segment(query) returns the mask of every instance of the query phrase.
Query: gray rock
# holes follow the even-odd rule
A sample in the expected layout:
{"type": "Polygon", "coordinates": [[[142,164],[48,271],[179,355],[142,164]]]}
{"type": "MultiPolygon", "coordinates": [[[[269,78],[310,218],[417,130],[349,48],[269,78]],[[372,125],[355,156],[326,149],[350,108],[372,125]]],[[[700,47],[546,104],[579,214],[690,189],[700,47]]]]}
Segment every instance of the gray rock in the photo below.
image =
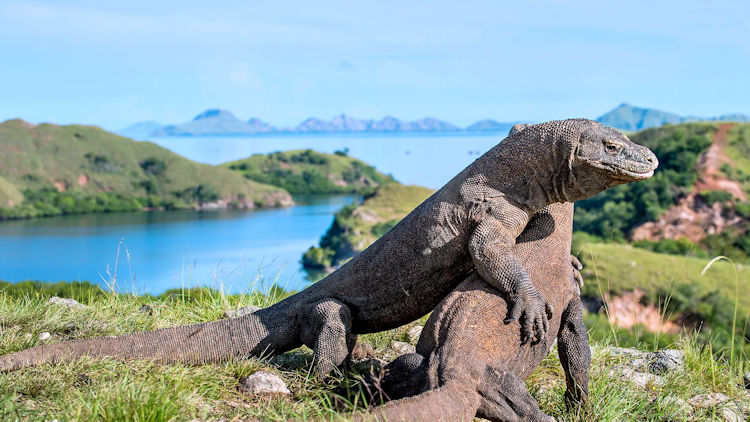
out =
{"type": "Polygon", "coordinates": [[[741,422],[745,421],[745,416],[742,408],[736,403],[730,400],[730,397],[722,393],[710,393],[695,396],[687,401],[692,406],[699,408],[718,408],[723,421],[730,422],[741,422]]]}
{"type": "Polygon", "coordinates": [[[744,384],[744,386],[746,389],[750,389],[750,372],[744,374],[743,380],[744,384]]]}
{"type": "Polygon", "coordinates": [[[624,358],[624,365],[631,367],[634,371],[644,372],[648,371],[656,375],[662,375],[668,372],[682,369],[684,365],[684,352],[679,350],[667,349],[651,353],[645,352],[630,348],[622,348],[615,347],[607,349],[608,354],[624,358]]]}
{"type": "Polygon", "coordinates": [[[407,354],[412,353],[416,353],[416,349],[414,345],[405,342],[395,341],[391,344],[391,349],[399,355],[407,354]]]}
{"type": "Polygon", "coordinates": [[[632,348],[609,347],[605,349],[608,354],[616,356],[621,356],[634,359],[639,358],[645,358],[648,353],[632,348]]]}
{"type": "Polygon", "coordinates": [[[234,310],[229,310],[225,311],[226,317],[231,318],[236,318],[251,314],[261,309],[261,308],[254,306],[249,306],[234,310]]]}
{"type": "Polygon", "coordinates": [[[240,381],[239,390],[247,394],[260,395],[287,395],[291,394],[285,382],[279,376],[267,371],[258,371],[240,381]]]}
{"type": "Polygon", "coordinates": [[[72,308],[83,309],[88,308],[88,306],[81,304],[73,299],[67,298],[62,298],[54,296],[49,299],[48,303],[57,305],[66,306],[72,308]]]}
{"type": "Polygon", "coordinates": [[[153,308],[150,306],[146,304],[140,306],[138,310],[139,312],[144,313],[148,315],[153,315],[153,308]]]}
{"type": "Polygon", "coordinates": [[[745,422],[745,416],[741,409],[736,404],[733,404],[722,407],[721,412],[722,419],[726,422],[745,422]]]}
{"type": "Polygon", "coordinates": [[[679,350],[662,350],[652,353],[650,353],[648,359],[650,362],[648,366],[649,372],[658,375],[662,375],[668,372],[682,369],[684,365],[684,352],[679,350]]]}
{"type": "Polygon", "coordinates": [[[407,330],[406,334],[408,338],[411,343],[415,343],[418,341],[424,327],[420,325],[416,325],[411,327],[407,330]]]}
{"type": "Polygon", "coordinates": [[[641,388],[645,388],[650,385],[657,386],[663,385],[665,382],[663,378],[653,374],[635,371],[632,367],[625,365],[617,365],[611,369],[609,373],[611,376],[615,376],[632,384],[641,388]]]}
{"type": "Polygon", "coordinates": [[[709,393],[705,394],[697,395],[688,400],[688,402],[691,406],[701,408],[711,408],[724,403],[728,401],[729,397],[722,393],[709,393]]]}

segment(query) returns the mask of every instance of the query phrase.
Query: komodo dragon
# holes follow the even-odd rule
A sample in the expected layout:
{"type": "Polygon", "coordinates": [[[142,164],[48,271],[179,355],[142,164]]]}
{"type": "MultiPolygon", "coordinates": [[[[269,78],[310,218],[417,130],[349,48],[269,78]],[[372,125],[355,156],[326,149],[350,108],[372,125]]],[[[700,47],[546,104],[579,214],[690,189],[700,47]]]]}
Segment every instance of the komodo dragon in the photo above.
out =
{"type": "Polygon", "coordinates": [[[357,256],[317,283],[282,301],[244,317],[106,338],[85,339],[36,347],[0,357],[0,371],[87,355],[127,358],[152,358],[162,362],[207,363],[248,356],[267,356],[307,345],[314,350],[313,363],[319,376],[326,375],[348,358],[359,334],[395,328],[424,316],[474,270],[511,301],[507,322],[519,319],[527,338],[543,337],[550,309],[533,285],[511,248],[533,214],[548,204],[583,199],[616,185],[650,177],[657,165],[657,157],[647,148],[636,144],[616,130],[587,119],[572,119],[532,125],[509,136],[475,161],[411,212],[388,232],[357,256]]]}
{"type": "Polygon", "coordinates": [[[472,420],[475,416],[497,421],[550,421],[549,417],[542,412],[534,398],[528,393],[522,380],[531,374],[550,350],[556,337],[561,362],[567,378],[566,399],[582,402],[587,397],[590,354],[586,330],[582,320],[580,296],[570,259],[573,205],[557,203],[547,207],[536,214],[518,239],[513,251],[527,270],[534,285],[555,311],[550,321],[550,330],[542,340],[527,347],[520,344],[520,328],[517,324],[507,325],[496,315],[507,307],[506,302],[496,290],[476,274],[472,274],[441,302],[428,319],[417,345],[417,353],[402,355],[385,367],[383,379],[367,379],[364,384],[387,398],[398,399],[371,410],[368,414],[356,415],[355,419],[398,421],[449,421],[472,420]]]}

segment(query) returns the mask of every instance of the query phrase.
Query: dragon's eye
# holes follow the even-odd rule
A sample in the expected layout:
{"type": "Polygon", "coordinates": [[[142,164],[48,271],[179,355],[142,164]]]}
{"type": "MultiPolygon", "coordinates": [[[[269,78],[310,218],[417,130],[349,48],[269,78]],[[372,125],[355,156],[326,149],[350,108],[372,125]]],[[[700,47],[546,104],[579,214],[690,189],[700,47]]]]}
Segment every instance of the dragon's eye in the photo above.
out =
{"type": "Polygon", "coordinates": [[[605,141],[604,144],[606,151],[613,154],[619,153],[623,146],[619,144],[614,142],[609,141],[605,141]]]}

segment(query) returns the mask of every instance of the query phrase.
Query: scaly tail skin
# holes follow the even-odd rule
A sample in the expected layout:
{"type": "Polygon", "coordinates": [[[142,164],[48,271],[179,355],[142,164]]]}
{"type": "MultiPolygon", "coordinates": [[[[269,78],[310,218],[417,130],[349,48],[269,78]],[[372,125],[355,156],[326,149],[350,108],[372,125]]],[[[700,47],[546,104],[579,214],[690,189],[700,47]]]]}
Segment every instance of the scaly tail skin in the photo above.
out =
{"type": "Polygon", "coordinates": [[[481,397],[474,386],[457,381],[449,381],[443,386],[420,394],[416,396],[400,399],[375,408],[365,414],[357,414],[351,419],[358,422],[367,421],[397,422],[412,421],[470,421],[474,419],[481,402],[481,397]]]}
{"type": "Polygon", "coordinates": [[[289,307],[280,303],[236,319],[228,319],[186,326],[168,328],[119,336],[85,339],[40,346],[0,356],[0,371],[10,371],[46,363],[54,363],[86,356],[95,357],[109,357],[127,359],[152,359],[159,362],[195,364],[223,362],[233,358],[239,358],[267,356],[284,352],[300,346],[299,331],[296,315],[289,312],[289,307]]]}

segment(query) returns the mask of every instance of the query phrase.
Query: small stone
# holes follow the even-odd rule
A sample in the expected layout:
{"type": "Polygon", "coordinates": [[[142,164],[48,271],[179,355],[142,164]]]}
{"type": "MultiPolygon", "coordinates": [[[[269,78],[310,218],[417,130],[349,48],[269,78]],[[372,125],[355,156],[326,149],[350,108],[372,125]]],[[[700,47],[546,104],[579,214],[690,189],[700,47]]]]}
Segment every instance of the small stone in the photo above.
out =
{"type": "Polygon", "coordinates": [[[627,357],[635,359],[636,358],[645,358],[646,353],[636,349],[630,348],[610,347],[605,349],[610,355],[627,357]]]}
{"type": "Polygon", "coordinates": [[[419,339],[421,335],[422,331],[424,327],[420,325],[415,325],[408,329],[406,333],[407,337],[411,343],[416,343],[419,339]]]}
{"type": "Polygon", "coordinates": [[[62,298],[54,296],[49,299],[48,303],[57,305],[66,306],[71,308],[75,308],[82,309],[88,308],[88,306],[81,304],[73,299],[67,298],[62,298]]]}
{"type": "Polygon", "coordinates": [[[229,318],[236,318],[251,314],[261,309],[261,308],[254,306],[248,306],[239,309],[233,310],[229,310],[225,311],[225,316],[229,318]]]}
{"type": "Polygon", "coordinates": [[[153,308],[150,306],[146,304],[143,305],[138,308],[139,313],[140,312],[149,315],[153,315],[153,308]]]}
{"type": "Polygon", "coordinates": [[[684,352],[679,350],[662,350],[649,354],[649,358],[650,363],[648,367],[649,372],[658,375],[663,375],[664,373],[681,369],[684,365],[684,352]]]}
{"type": "Polygon", "coordinates": [[[33,336],[31,333],[27,333],[24,335],[25,339],[30,340],[34,337],[33,336]]]}
{"type": "Polygon", "coordinates": [[[636,370],[626,365],[618,365],[611,369],[609,373],[612,376],[616,376],[641,388],[646,388],[649,386],[659,386],[664,384],[664,379],[661,377],[653,374],[634,371],[636,370]]]}
{"type": "Polygon", "coordinates": [[[730,406],[725,406],[721,409],[721,413],[722,419],[726,422],[744,422],[745,420],[744,414],[738,406],[734,405],[728,405],[730,406]]]}
{"type": "Polygon", "coordinates": [[[695,407],[702,408],[708,408],[721,407],[720,410],[723,421],[730,422],[742,422],[746,419],[743,411],[736,403],[730,402],[730,397],[722,393],[710,393],[695,396],[687,401],[689,404],[695,407]]]}
{"type": "Polygon", "coordinates": [[[688,403],[692,406],[700,408],[711,408],[726,402],[730,399],[728,396],[722,393],[711,393],[707,394],[703,394],[695,396],[688,400],[688,403]]]}
{"type": "Polygon", "coordinates": [[[351,354],[352,360],[359,361],[375,357],[375,353],[373,347],[369,343],[363,342],[358,342],[354,347],[351,354]]]}
{"type": "Polygon", "coordinates": [[[247,394],[260,395],[289,395],[291,394],[285,382],[279,376],[267,371],[258,371],[240,381],[239,390],[247,394]]]}
{"type": "Polygon", "coordinates": [[[750,372],[744,374],[743,380],[744,384],[744,386],[746,389],[750,389],[750,372]]]}
{"type": "Polygon", "coordinates": [[[416,349],[414,345],[405,342],[395,341],[391,344],[391,349],[400,355],[412,353],[416,353],[416,349]]]}
{"type": "Polygon", "coordinates": [[[51,336],[52,335],[48,332],[41,332],[39,336],[39,340],[43,341],[49,339],[51,336]]]}

